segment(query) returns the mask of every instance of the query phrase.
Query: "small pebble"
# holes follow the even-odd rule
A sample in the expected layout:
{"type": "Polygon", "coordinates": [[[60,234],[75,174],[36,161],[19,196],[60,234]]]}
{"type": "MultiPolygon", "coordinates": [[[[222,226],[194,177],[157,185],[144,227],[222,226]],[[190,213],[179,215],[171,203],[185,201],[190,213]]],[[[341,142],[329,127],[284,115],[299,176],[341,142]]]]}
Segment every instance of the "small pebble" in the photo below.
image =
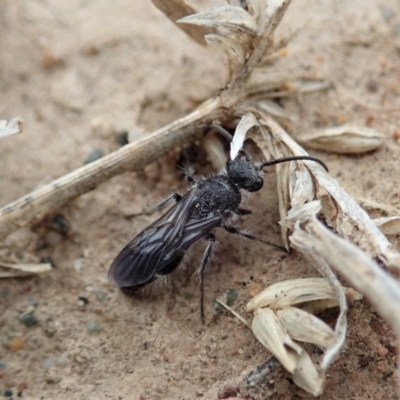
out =
{"type": "Polygon", "coordinates": [[[52,358],[46,358],[43,363],[43,367],[46,369],[47,369],[51,368],[54,364],[54,362],[52,358]]]}
{"type": "Polygon", "coordinates": [[[233,304],[236,300],[238,296],[238,290],[236,289],[230,289],[226,291],[226,304],[229,306],[233,305],[233,304]]]}
{"type": "Polygon", "coordinates": [[[88,164],[97,160],[103,157],[104,156],[104,152],[100,149],[96,148],[94,148],[85,159],[84,164],[88,164]]]}
{"type": "MultiPolygon", "coordinates": [[[[223,294],[217,298],[221,301],[224,303],[229,306],[232,306],[233,304],[236,300],[238,296],[238,290],[236,289],[230,289],[226,291],[223,294]]],[[[213,301],[213,306],[216,311],[221,311],[225,308],[216,301],[213,301]]]]}
{"type": "Polygon", "coordinates": [[[31,306],[26,311],[22,313],[17,317],[19,321],[23,323],[27,326],[32,326],[37,324],[37,320],[35,316],[34,317],[35,308],[31,306]]]}
{"type": "Polygon", "coordinates": [[[78,305],[81,306],[87,305],[89,302],[89,301],[86,297],[82,296],[79,296],[78,299],[78,305]]]}
{"type": "Polygon", "coordinates": [[[95,321],[89,321],[87,325],[87,329],[89,333],[94,333],[101,332],[103,330],[102,326],[95,321]]]}
{"type": "Polygon", "coordinates": [[[4,396],[9,398],[13,396],[13,394],[12,390],[8,390],[8,389],[4,391],[4,396]]]}
{"type": "Polygon", "coordinates": [[[5,363],[1,362],[0,363],[0,369],[6,369],[7,367],[5,363]]]}
{"type": "Polygon", "coordinates": [[[22,338],[16,338],[7,343],[7,346],[10,350],[15,351],[21,350],[24,346],[24,342],[22,338]]]}

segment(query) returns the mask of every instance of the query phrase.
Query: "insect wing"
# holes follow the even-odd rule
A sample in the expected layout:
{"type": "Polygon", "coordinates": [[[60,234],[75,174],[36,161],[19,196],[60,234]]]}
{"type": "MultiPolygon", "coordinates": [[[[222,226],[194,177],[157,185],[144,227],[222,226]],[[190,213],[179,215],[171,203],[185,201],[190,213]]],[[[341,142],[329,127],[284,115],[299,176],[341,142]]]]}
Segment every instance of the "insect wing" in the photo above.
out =
{"type": "Polygon", "coordinates": [[[213,229],[221,224],[222,220],[221,216],[211,215],[205,218],[197,219],[191,218],[188,222],[184,230],[182,239],[178,248],[178,250],[182,250],[186,249],[193,243],[203,237],[213,229]]]}
{"type": "Polygon", "coordinates": [[[170,262],[180,254],[182,247],[180,246],[185,226],[189,218],[189,212],[194,200],[196,196],[196,189],[194,189],[186,195],[174,206],[152,224],[140,233],[126,245],[114,260],[109,270],[108,275],[109,281],[120,287],[127,287],[143,285],[151,281],[155,274],[163,268],[164,264],[170,262]]]}

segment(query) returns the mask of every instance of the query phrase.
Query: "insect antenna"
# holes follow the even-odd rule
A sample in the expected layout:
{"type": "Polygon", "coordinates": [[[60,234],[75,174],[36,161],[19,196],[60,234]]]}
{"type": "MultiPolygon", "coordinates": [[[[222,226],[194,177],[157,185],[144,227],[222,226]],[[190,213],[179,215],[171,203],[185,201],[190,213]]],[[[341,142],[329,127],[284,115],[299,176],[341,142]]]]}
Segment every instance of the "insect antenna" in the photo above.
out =
{"type": "Polygon", "coordinates": [[[224,136],[229,142],[232,142],[233,138],[233,137],[228,131],[221,127],[222,126],[212,124],[210,127],[214,129],[224,136]]]}
{"type": "Polygon", "coordinates": [[[328,172],[330,171],[324,162],[317,158],[310,156],[291,156],[289,157],[285,157],[266,162],[265,162],[261,164],[260,169],[264,168],[264,167],[273,165],[285,162],[301,160],[305,160],[314,161],[318,163],[328,172]]]}

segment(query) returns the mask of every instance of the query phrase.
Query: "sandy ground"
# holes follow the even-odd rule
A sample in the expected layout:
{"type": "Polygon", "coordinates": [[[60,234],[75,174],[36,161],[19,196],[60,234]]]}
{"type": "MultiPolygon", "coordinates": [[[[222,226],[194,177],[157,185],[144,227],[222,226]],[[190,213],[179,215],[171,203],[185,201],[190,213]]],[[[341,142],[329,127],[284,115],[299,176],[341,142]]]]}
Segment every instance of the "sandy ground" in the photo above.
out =
{"type": "MultiPolygon", "coordinates": [[[[197,266],[204,245],[200,243],[190,252],[187,269],[174,272],[173,281],[134,300],[126,300],[107,280],[106,273],[113,258],[125,243],[154,219],[155,215],[126,219],[125,214],[143,211],[176,189],[185,190],[185,184],[175,167],[179,149],[136,173],[124,173],[58,210],[71,226],[67,234],[61,234],[42,221],[16,231],[2,242],[0,252],[2,260],[34,262],[51,258],[55,271],[37,278],[0,281],[0,394],[29,399],[215,399],[226,384],[235,385],[270,356],[246,328],[226,312],[214,310],[211,302],[229,288],[239,292],[233,307],[245,316],[245,304],[254,293],[271,283],[290,278],[316,276],[316,272],[296,254],[288,255],[256,243],[237,240],[217,230],[220,248],[206,277],[206,324],[200,322],[198,278],[189,278],[197,266]],[[33,306],[36,325],[27,326],[16,317],[33,306]]],[[[147,1],[107,0],[42,1],[38,0],[3,0],[0,4],[0,119],[20,115],[25,121],[24,134],[0,141],[0,206],[82,165],[94,148],[107,153],[117,149],[116,132],[142,127],[147,133],[185,115],[221,87],[224,74],[223,63],[217,54],[192,42],[147,1]]],[[[303,25],[300,35],[290,44],[287,54],[277,64],[278,69],[294,76],[314,76],[333,81],[334,90],[285,99],[282,104],[300,119],[290,130],[294,134],[314,128],[347,123],[373,127],[385,134],[385,144],[379,151],[361,156],[340,156],[311,152],[328,163],[332,174],[350,194],[400,207],[399,121],[400,113],[400,7],[398,0],[325,1],[294,0],[279,31],[303,25]]],[[[398,349],[392,330],[364,300],[350,308],[348,340],[342,354],[330,369],[322,399],[398,399],[396,361],[398,349]]],[[[246,206],[255,212],[241,224],[267,240],[280,242],[274,173],[270,173],[263,191],[246,199],[246,206]]],[[[273,399],[313,398],[286,379],[273,399]]],[[[193,3],[200,10],[220,2],[200,0],[193,3]]],[[[201,174],[211,171],[205,159],[196,166],[201,174]]],[[[254,399],[264,399],[261,388],[252,394],[254,399]]],[[[399,237],[392,236],[393,244],[399,249],[399,237]]]]}

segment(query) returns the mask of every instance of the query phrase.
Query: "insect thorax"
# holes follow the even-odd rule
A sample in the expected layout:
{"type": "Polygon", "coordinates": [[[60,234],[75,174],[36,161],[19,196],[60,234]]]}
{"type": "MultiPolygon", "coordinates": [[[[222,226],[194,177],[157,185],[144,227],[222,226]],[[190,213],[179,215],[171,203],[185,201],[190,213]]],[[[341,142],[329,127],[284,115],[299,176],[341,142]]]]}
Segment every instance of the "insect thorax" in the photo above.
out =
{"type": "Polygon", "coordinates": [[[203,218],[211,214],[216,215],[229,215],[239,207],[241,200],[241,195],[239,190],[233,182],[228,177],[221,175],[217,175],[207,179],[198,183],[198,188],[200,191],[198,195],[198,199],[194,204],[191,210],[191,216],[203,218]]]}

